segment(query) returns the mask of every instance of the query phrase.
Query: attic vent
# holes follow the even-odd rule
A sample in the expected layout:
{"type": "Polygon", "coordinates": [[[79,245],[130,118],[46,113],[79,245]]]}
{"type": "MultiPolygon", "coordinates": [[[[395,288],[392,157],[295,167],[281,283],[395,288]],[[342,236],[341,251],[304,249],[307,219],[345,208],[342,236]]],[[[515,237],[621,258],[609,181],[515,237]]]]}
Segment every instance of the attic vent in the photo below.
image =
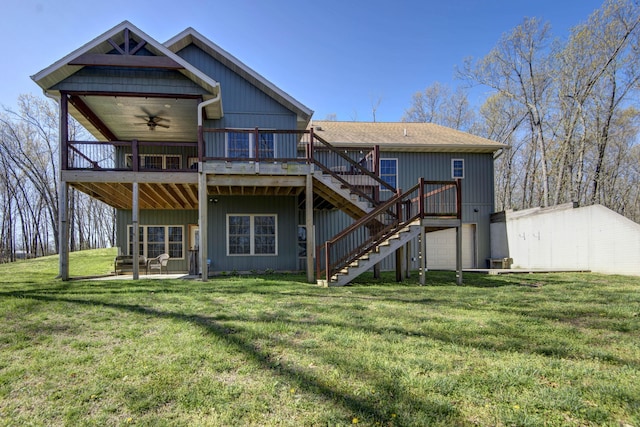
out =
{"type": "Polygon", "coordinates": [[[407,135],[407,130],[408,129],[404,128],[404,132],[403,133],[406,138],[407,135]]]}
{"type": "Polygon", "coordinates": [[[321,126],[316,126],[318,127],[315,127],[316,132],[317,131],[321,131],[323,130],[321,126]]]}

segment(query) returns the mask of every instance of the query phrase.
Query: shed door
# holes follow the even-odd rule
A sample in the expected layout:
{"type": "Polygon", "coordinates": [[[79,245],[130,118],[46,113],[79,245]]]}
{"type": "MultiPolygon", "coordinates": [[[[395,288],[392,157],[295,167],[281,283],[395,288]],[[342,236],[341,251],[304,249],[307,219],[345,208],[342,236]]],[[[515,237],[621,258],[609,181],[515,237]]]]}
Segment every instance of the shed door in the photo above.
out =
{"type": "MultiPolygon", "coordinates": [[[[456,270],[456,233],[454,228],[426,233],[427,253],[427,269],[456,270]]],[[[476,228],[474,224],[463,224],[462,231],[462,260],[463,268],[476,268],[476,247],[475,240],[476,228]]]]}

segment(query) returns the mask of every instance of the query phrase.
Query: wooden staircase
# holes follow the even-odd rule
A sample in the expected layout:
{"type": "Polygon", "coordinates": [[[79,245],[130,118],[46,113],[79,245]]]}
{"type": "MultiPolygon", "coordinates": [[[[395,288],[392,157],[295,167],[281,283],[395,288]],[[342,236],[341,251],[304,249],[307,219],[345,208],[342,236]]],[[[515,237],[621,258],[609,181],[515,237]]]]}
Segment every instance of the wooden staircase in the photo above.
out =
{"type": "Polygon", "coordinates": [[[363,217],[373,209],[374,205],[372,201],[364,199],[355,192],[352,191],[351,187],[342,182],[334,175],[321,171],[315,171],[313,175],[313,191],[327,201],[353,218],[358,219],[363,217]]]}
{"type": "Polygon", "coordinates": [[[419,235],[421,228],[420,220],[416,219],[412,223],[408,224],[380,242],[368,252],[359,257],[327,279],[320,279],[316,282],[321,286],[344,286],[363,273],[369,270],[404,245],[408,243],[419,235]]]}
{"type": "Polygon", "coordinates": [[[316,261],[317,283],[322,286],[344,286],[361,274],[371,268],[418,236],[427,223],[443,221],[461,227],[461,188],[460,181],[427,181],[420,179],[418,183],[405,193],[400,193],[374,207],[362,206],[362,202],[353,197],[348,189],[338,188],[328,177],[318,176],[318,180],[326,184],[324,191],[334,191],[333,198],[340,191],[343,198],[342,209],[358,220],[316,249],[316,261]]]}

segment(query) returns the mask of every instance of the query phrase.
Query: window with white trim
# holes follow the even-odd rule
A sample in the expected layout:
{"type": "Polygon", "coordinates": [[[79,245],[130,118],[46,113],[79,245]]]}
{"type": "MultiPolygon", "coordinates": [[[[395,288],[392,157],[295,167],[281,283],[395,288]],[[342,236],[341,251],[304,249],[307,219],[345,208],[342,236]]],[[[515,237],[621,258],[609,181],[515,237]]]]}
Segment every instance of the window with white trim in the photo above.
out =
{"type": "MultiPolygon", "coordinates": [[[[228,132],[225,136],[226,141],[225,143],[226,157],[231,158],[254,158],[256,149],[255,132],[228,132]]],[[[263,159],[276,158],[276,139],[275,134],[259,132],[257,146],[258,154],[258,158],[263,159]]]]}
{"type": "MultiPolygon", "coordinates": [[[[397,189],[397,159],[393,158],[380,158],[380,178],[395,189],[397,189]]],[[[381,189],[389,191],[387,188],[383,188],[381,189]]]]}
{"type": "Polygon", "coordinates": [[[453,179],[460,179],[464,178],[464,160],[462,159],[452,159],[451,162],[451,175],[453,179]]]}
{"type": "MultiPolygon", "coordinates": [[[[181,259],[184,258],[184,226],[153,225],[143,226],[139,227],[139,254],[148,258],[153,258],[163,253],[169,254],[171,258],[181,259]]],[[[128,226],[128,254],[133,255],[133,225],[128,226]]]]}
{"type": "Polygon", "coordinates": [[[227,214],[227,255],[277,255],[277,215],[273,214],[227,214]]]}
{"type": "MultiPolygon", "coordinates": [[[[139,155],[139,167],[142,169],[157,169],[162,170],[169,169],[181,169],[181,155],[176,155],[153,154],[149,155],[139,155]]],[[[129,169],[133,166],[132,158],[132,154],[126,154],[126,164],[129,169]]]]}

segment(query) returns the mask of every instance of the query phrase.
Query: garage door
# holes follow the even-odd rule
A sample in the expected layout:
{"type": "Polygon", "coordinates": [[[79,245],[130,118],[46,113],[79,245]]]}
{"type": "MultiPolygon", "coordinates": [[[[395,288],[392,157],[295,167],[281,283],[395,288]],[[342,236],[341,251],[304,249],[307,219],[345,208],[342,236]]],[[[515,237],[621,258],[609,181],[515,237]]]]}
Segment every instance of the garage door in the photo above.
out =
{"type": "MultiPolygon", "coordinates": [[[[456,233],[454,228],[426,233],[427,253],[427,269],[456,270],[456,233]]],[[[463,268],[476,268],[475,231],[475,224],[463,224],[462,231],[462,258],[463,268]]]]}

